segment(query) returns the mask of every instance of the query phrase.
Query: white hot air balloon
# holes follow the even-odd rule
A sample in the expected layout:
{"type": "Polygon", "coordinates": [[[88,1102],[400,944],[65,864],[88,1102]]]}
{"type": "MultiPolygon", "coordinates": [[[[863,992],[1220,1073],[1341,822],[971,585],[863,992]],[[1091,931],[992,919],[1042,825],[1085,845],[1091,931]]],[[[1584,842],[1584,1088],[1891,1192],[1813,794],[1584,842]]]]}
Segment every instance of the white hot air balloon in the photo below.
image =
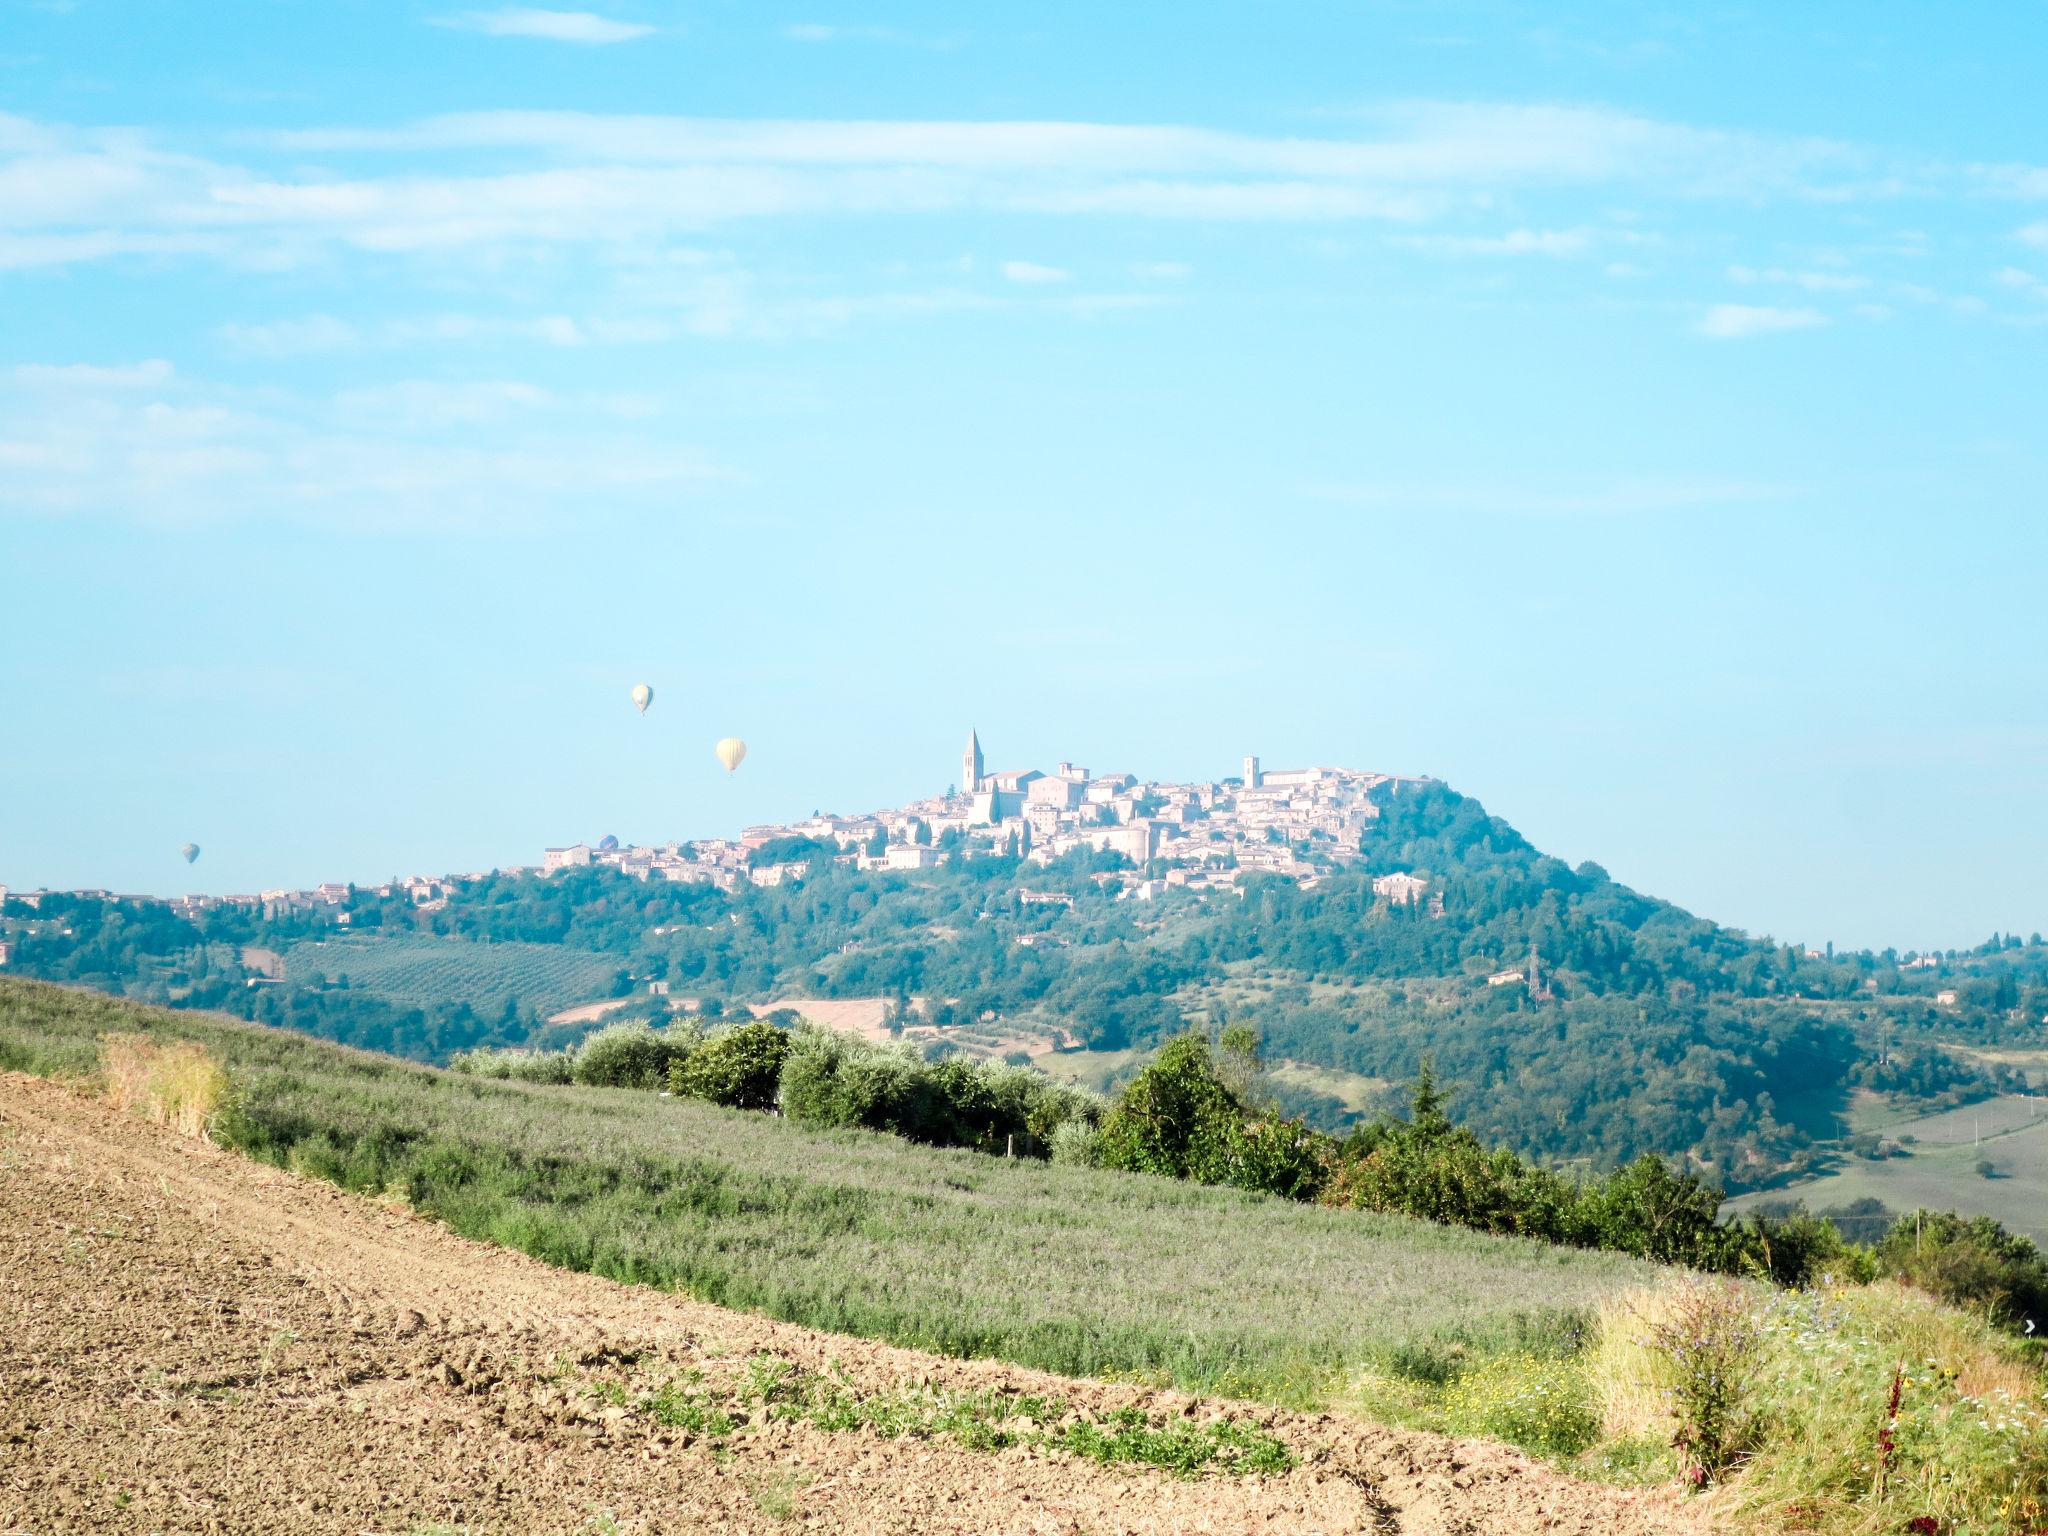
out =
{"type": "Polygon", "coordinates": [[[189,865],[197,859],[201,851],[197,844],[189,842],[180,849],[181,856],[189,865]]]}
{"type": "Polygon", "coordinates": [[[633,686],[630,691],[630,697],[637,710],[644,715],[653,701],[654,691],[648,684],[640,683],[633,686]]]}
{"type": "Polygon", "coordinates": [[[719,740],[715,749],[717,757],[725,767],[729,774],[735,771],[747,754],[746,742],[736,736],[719,740]]]}

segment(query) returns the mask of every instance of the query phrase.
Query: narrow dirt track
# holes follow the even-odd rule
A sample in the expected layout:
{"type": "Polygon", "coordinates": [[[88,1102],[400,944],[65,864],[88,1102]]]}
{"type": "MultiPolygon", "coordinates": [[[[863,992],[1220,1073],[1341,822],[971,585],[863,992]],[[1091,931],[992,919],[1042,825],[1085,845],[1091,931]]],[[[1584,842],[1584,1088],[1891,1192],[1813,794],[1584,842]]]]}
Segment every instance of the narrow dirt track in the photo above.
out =
{"type": "Polygon", "coordinates": [[[1052,1394],[1096,1412],[1136,1403],[1157,1414],[1216,1412],[1178,1394],[1067,1380],[993,1362],[952,1360],[776,1323],[548,1266],[452,1235],[432,1221],[160,1131],[47,1082],[0,1073],[0,1534],[83,1531],[388,1533],[781,1531],[1059,1533],[1568,1533],[1572,1536],[1696,1536],[1700,1520],[1665,1494],[1628,1494],[1576,1484],[1504,1448],[1239,1405],[1287,1443],[1300,1465],[1280,1477],[1177,1477],[1018,1448],[997,1452],[763,1418],[719,1445],[604,1402],[597,1389],[688,1377],[732,1382],[762,1354],[813,1371],[837,1365],[859,1389],[1007,1390],[1052,1394]]]}

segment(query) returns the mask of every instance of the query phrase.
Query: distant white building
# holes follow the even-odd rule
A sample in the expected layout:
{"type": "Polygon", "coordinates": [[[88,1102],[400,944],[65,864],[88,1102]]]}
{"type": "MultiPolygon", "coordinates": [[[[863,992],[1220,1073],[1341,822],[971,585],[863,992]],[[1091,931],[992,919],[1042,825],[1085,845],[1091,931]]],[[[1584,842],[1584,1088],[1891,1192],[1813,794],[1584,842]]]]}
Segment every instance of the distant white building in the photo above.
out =
{"type": "Polygon", "coordinates": [[[1407,905],[1416,902],[1428,888],[1429,881],[1405,871],[1374,878],[1373,885],[1375,893],[1396,905],[1407,905]]]}
{"type": "Polygon", "coordinates": [[[586,845],[581,843],[565,847],[551,847],[543,850],[542,874],[547,875],[571,868],[586,867],[592,863],[592,850],[586,845]]]}

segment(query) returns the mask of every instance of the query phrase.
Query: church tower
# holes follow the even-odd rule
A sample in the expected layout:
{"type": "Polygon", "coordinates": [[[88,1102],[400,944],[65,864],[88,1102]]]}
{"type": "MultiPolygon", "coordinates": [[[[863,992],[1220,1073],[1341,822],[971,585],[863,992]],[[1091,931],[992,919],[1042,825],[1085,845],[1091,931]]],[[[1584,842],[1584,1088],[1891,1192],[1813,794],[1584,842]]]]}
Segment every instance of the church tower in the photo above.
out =
{"type": "Polygon", "coordinates": [[[979,791],[984,774],[983,755],[977,733],[971,730],[969,742],[963,754],[961,769],[960,792],[971,797],[979,791]]]}

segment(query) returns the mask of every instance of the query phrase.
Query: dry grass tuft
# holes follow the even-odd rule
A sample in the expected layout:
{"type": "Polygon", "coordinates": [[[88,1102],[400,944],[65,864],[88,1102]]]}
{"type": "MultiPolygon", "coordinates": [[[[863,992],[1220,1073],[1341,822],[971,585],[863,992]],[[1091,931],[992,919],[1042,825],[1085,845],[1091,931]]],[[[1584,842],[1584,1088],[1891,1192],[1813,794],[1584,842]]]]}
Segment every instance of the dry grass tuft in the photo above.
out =
{"type": "Polygon", "coordinates": [[[140,1034],[109,1034],[100,1038],[100,1070],[109,1101],[117,1107],[142,1113],[149,1119],[185,1135],[208,1139],[212,1120],[227,1097],[228,1079],[225,1070],[204,1048],[184,1041],[162,1044],[140,1034]]]}

